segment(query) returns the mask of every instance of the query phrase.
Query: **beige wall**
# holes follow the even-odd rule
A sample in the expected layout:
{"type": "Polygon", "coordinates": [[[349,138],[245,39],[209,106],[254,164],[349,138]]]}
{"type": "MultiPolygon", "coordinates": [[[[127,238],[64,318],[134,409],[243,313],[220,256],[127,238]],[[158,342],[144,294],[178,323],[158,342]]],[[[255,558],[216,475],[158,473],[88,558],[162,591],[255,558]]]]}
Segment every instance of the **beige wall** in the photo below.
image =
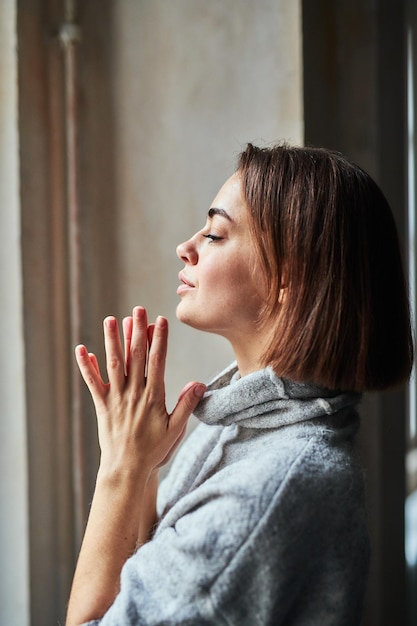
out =
{"type": "Polygon", "coordinates": [[[122,0],[114,5],[114,94],[116,157],[116,203],[118,215],[118,227],[120,315],[136,304],[146,305],[152,318],[159,314],[165,314],[172,325],[167,380],[169,401],[173,402],[181,386],[191,378],[206,380],[232,359],[231,352],[223,340],[182,327],[175,319],[177,274],[182,265],[175,255],[175,246],[202,226],[208,208],[217,190],[233,170],[237,154],[247,142],[301,141],[303,136],[301,80],[301,31],[299,2],[284,0],[134,0],[122,0]]]}
{"type": "Polygon", "coordinates": [[[28,531],[27,476],[25,415],[24,359],[22,315],[22,284],[20,250],[20,218],[18,164],[17,85],[16,33],[15,24],[15,4],[13,0],[7,0],[0,3],[0,303],[1,344],[0,363],[0,551],[1,558],[0,577],[0,624],[28,624],[29,608],[28,569],[28,531]]]}

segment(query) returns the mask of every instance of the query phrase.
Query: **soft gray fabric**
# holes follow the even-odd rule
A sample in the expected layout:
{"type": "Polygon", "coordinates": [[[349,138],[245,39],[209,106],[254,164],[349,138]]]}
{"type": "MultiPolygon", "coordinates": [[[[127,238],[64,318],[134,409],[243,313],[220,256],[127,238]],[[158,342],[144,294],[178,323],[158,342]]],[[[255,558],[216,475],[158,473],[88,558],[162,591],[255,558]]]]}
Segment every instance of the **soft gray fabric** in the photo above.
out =
{"type": "Polygon", "coordinates": [[[353,448],[353,440],[360,423],[354,408],[360,397],[355,394],[342,394],[279,379],[269,367],[240,379],[234,364],[213,382],[195,412],[201,423],[184,443],[159,491],[158,506],[161,519],[153,539],[128,560],[122,571],[121,592],[102,620],[89,623],[104,626],[129,625],[258,626],[348,626],[360,624],[369,553],[363,498],[363,481],[353,448]]]}

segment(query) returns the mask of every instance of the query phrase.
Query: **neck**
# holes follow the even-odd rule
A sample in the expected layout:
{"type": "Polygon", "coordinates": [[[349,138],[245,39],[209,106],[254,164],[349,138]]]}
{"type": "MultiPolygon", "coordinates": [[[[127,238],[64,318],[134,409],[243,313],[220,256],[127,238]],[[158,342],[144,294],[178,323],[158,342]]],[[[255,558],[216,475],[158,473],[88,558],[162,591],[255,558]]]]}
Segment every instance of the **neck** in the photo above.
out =
{"type": "Polygon", "coordinates": [[[259,348],[259,343],[256,349],[251,350],[249,344],[238,348],[232,345],[241,378],[242,377],[265,367],[262,357],[263,352],[259,348]]]}
{"type": "Polygon", "coordinates": [[[239,372],[242,377],[255,371],[262,369],[267,366],[264,360],[265,348],[271,340],[269,327],[258,328],[253,325],[244,331],[247,332],[240,332],[234,336],[226,337],[230,343],[232,347],[238,367],[239,372]]]}

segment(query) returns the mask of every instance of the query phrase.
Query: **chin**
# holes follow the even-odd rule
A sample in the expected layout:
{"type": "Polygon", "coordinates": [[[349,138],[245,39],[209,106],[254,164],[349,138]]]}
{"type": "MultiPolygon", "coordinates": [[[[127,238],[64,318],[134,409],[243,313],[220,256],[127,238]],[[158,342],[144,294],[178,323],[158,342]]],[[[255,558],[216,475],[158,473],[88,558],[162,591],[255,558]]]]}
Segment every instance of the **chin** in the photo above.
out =
{"type": "Polygon", "coordinates": [[[184,324],[196,330],[203,332],[214,334],[228,339],[228,334],[214,324],[210,324],[207,320],[203,320],[199,318],[194,317],[192,314],[188,314],[181,310],[181,302],[177,307],[176,312],[176,316],[179,321],[184,324]]]}
{"type": "Polygon", "coordinates": [[[184,302],[180,301],[176,309],[176,316],[177,318],[180,322],[188,325],[193,326],[192,321],[190,318],[191,317],[185,313],[187,312],[182,311],[182,307],[183,303],[184,302]]]}
{"type": "Polygon", "coordinates": [[[199,325],[195,323],[192,317],[188,315],[181,312],[177,306],[176,315],[177,319],[182,323],[194,328],[201,330],[202,330],[199,325]]]}
{"type": "Polygon", "coordinates": [[[195,316],[191,312],[187,310],[185,306],[183,308],[183,302],[181,301],[177,306],[176,312],[176,316],[178,321],[191,327],[198,330],[205,331],[207,330],[204,324],[198,321],[195,316]]]}

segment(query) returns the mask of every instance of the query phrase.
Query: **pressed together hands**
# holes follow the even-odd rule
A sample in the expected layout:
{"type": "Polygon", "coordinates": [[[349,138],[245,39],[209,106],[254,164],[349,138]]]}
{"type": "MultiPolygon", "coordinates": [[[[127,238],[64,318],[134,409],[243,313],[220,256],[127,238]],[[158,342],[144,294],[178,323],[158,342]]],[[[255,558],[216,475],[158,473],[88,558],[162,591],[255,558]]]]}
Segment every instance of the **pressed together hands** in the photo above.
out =
{"type": "Polygon", "coordinates": [[[103,381],[96,357],[82,345],[76,347],[76,359],[82,375],[90,391],[96,409],[101,457],[91,509],[75,574],[68,609],[67,626],[73,626],[101,617],[113,602],[118,591],[121,567],[138,546],[148,540],[156,519],[156,499],[158,468],[168,461],[184,436],[188,419],[207,388],[202,383],[192,382],[183,388],[173,412],[169,414],[166,409],[164,380],[168,333],[168,324],[166,318],[158,317],[154,324],[149,325],[144,307],[135,307],[132,316],[123,319],[123,347],[116,318],[110,316],[104,320],[104,337],[108,383],[103,381]]]}
{"type": "Polygon", "coordinates": [[[100,472],[138,471],[150,473],[167,462],[181,440],[189,417],[206,390],[202,383],[190,383],[184,387],[172,414],[168,414],[165,403],[165,368],[168,333],[168,321],[162,317],[157,318],[155,324],[148,324],[145,308],[135,307],[132,317],[123,318],[124,350],[121,341],[116,318],[110,316],[104,320],[104,336],[108,384],[103,381],[95,355],[87,352],[84,346],[76,346],[76,357],[79,368],[92,396],[97,416],[99,442],[101,450],[100,472]]]}

